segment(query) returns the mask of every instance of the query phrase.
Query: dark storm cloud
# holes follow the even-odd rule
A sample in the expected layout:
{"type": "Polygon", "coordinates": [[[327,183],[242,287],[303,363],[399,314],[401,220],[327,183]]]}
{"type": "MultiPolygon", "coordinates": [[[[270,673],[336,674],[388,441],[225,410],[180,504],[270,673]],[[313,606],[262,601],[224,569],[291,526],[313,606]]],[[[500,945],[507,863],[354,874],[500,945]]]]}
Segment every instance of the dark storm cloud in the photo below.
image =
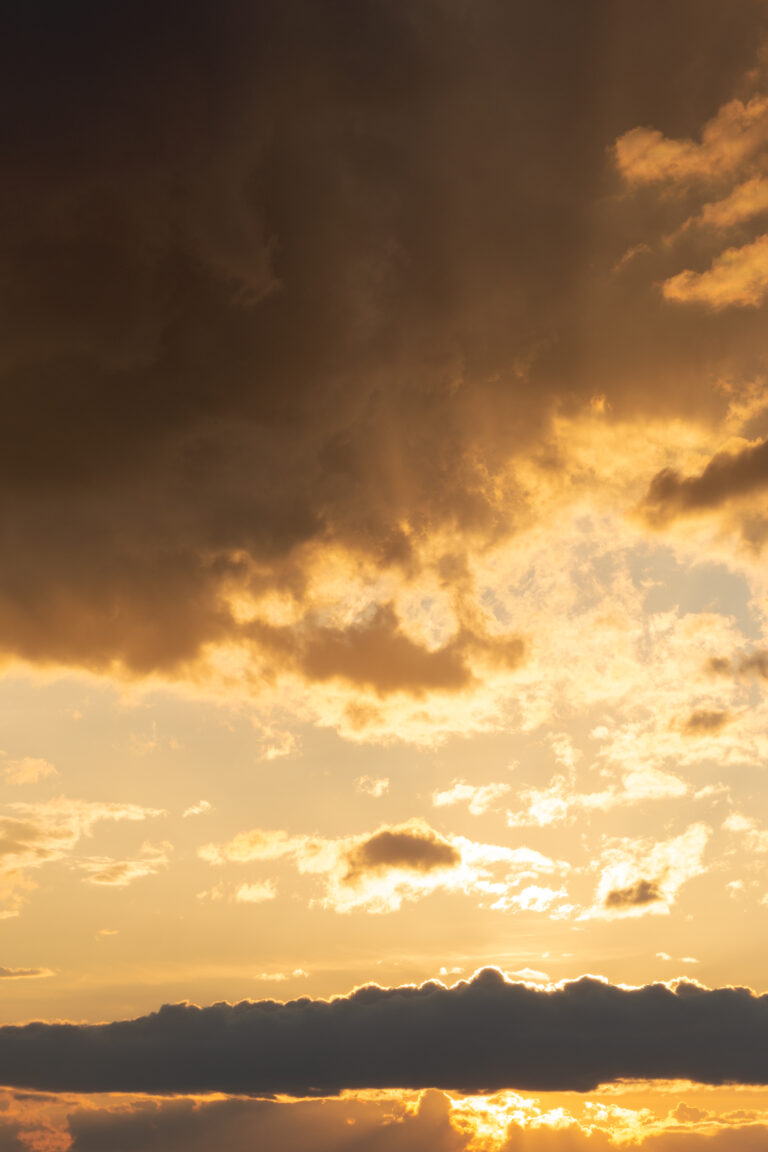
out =
{"type": "Polygon", "coordinates": [[[604,907],[612,909],[620,909],[643,906],[665,899],[657,880],[640,879],[633,884],[625,887],[610,890],[606,895],[604,901],[604,907]]]}
{"type": "MultiPolygon", "coordinates": [[[[716,0],[547,1],[421,0],[411,4],[306,0],[169,4],[26,1],[6,12],[0,54],[3,181],[0,193],[0,651],[102,668],[117,660],[136,672],[173,668],[195,657],[203,644],[239,633],[218,593],[232,581],[302,590],[301,544],[336,544],[412,573],[412,534],[443,528],[480,542],[515,529],[488,482],[513,451],[535,444],[554,405],[606,391],[616,412],[713,404],[701,393],[701,365],[726,336],[746,356],[761,334],[755,319],[668,317],[654,294],[595,274],[614,265],[636,229],[626,204],[606,216],[604,194],[612,188],[609,147],[621,132],[649,123],[675,136],[695,134],[750,68],[767,20],[761,0],[725,7],[716,0]]],[[[326,636],[325,654],[309,649],[310,674],[359,675],[326,636]]],[[[427,683],[462,680],[462,656],[447,654],[427,667],[427,683]]]]}
{"type": "Polygon", "coordinates": [[[627,1078],[689,1079],[704,1083],[768,1084],[768,998],[737,988],[710,990],[682,982],[674,992],[660,983],[629,991],[586,977],[549,992],[506,982],[496,970],[486,970],[471,981],[449,989],[437,984],[389,989],[370,986],[331,1002],[303,999],[284,1004],[269,1001],[219,1004],[203,1009],[185,1005],[165,1006],[157,1014],[131,1021],[92,1026],[37,1024],[0,1028],[0,1084],[48,1091],[182,1093],[221,1092],[247,1094],[332,1094],[344,1089],[433,1087],[472,1090],[515,1089],[588,1091],[600,1084],[627,1078]]]}
{"type": "Polygon", "coordinates": [[[654,477],[644,500],[644,509],[647,517],[653,521],[662,522],[684,514],[717,508],[734,498],[758,492],[768,486],[768,440],[734,453],[719,453],[713,457],[699,475],[686,477],[673,469],[664,469],[654,477]]]}

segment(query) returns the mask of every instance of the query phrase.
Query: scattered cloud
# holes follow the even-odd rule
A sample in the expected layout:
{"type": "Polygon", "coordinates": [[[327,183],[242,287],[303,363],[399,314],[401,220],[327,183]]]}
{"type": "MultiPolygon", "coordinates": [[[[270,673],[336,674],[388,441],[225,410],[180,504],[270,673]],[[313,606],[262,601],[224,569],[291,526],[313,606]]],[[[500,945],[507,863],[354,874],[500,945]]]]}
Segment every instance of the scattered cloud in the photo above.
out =
{"type": "Polygon", "coordinates": [[[242,883],[235,891],[233,898],[236,903],[259,904],[274,899],[276,895],[276,887],[274,883],[270,881],[261,881],[263,882],[242,883]]]}
{"type": "Polygon", "coordinates": [[[473,815],[480,815],[486,812],[499,799],[510,791],[510,785],[503,783],[492,783],[485,785],[472,785],[462,781],[454,781],[448,789],[434,792],[432,796],[433,806],[438,807],[452,805],[458,803],[468,803],[469,812],[473,815]]]}
{"type": "Polygon", "coordinates": [[[630,185],[662,183],[685,184],[695,181],[710,181],[736,172],[768,143],[768,98],[757,94],[745,103],[738,99],[726,103],[703,128],[700,143],[690,139],[670,139],[654,128],[639,127],[626,132],[615,142],[615,158],[620,173],[630,185]]]}
{"type": "Polygon", "coordinates": [[[142,846],[139,856],[129,859],[116,859],[108,857],[89,857],[76,860],[73,865],[84,874],[86,882],[94,885],[114,887],[127,887],[136,880],[155,875],[168,866],[172,847],[167,841],[157,845],[146,843],[142,846]]]}
{"type": "Polygon", "coordinates": [[[0,967],[0,980],[9,980],[35,978],[48,978],[56,974],[51,968],[16,968],[0,967]]]}
{"type": "Polygon", "coordinates": [[[22,895],[25,873],[70,856],[80,841],[91,836],[96,825],[100,822],[126,821],[137,822],[166,815],[163,811],[130,804],[94,802],[62,797],[37,804],[16,802],[6,804],[0,816],[0,874],[9,877],[12,885],[9,911],[15,912],[22,897],[17,890],[20,885],[22,895]]]}
{"type": "Polygon", "coordinates": [[[32,757],[25,757],[18,760],[7,761],[3,768],[3,774],[8,784],[16,785],[33,784],[44,778],[57,774],[57,770],[53,764],[44,759],[32,757]]]}
{"type": "Polygon", "coordinates": [[[739,247],[728,248],[717,256],[708,270],[698,273],[687,269],[665,280],[662,285],[663,296],[667,300],[679,303],[700,303],[715,311],[731,307],[759,307],[768,293],[768,235],[761,235],[750,243],[739,247]]]}
{"type": "Polygon", "coordinates": [[[198,851],[201,858],[214,865],[291,860],[300,873],[319,877],[324,887],[318,903],[337,912],[365,911],[375,913],[396,912],[404,902],[417,900],[439,890],[473,896],[497,910],[514,908],[542,912],[564,895],[564,891],[520,886],[546,876],[567,874],[569,866],[533,850],[478,843],[461,836],[445,836],[417,818],[399,825],[383,826],[371,833],[333,839],[308,836],[292,836],[283,830],[257,830],[239,834],[227,843],[205,845],[198,851]]]}
{"type": "Polygon", "coordinates": [[[196,804],[185,809],[182,814],[183,818],[205,814],[213,810],[211,803],[205,800],[202,800],[196,804]]]}
{"type": "Polygon", "coordinates": [[[665,841],[623,839],[608,842],[604,848],[599,863],[601,873],[592,908],[581,915],[585,918],[604,916],[636,916],[648,913],[668,913],[681,887],[688,881],[706,872],[703,857],[712,830],[702,822],[691,826],[678,836],[665,841]]]}
{"type": "Polygon", "coordinates": [[[389,789],[390,782],[388,778],[381,778],[364,775],[357,778],[355,782],[357,791],[371,796],[375,798],[381,798],[389,789]]]}

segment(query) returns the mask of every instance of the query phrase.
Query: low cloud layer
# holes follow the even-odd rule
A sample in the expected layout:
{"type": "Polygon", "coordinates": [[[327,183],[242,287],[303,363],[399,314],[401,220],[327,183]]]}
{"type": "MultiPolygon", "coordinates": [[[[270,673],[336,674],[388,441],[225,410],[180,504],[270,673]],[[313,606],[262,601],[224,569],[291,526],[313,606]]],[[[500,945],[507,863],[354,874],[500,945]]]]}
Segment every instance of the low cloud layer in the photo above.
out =
{"type": "Polygon", "coordinates": [[[282,1004],[271,1001],[219,1004],[203,1009],[183,1004],[163,1007],[158,1013],[136,1020],[93,1026],[38,1024],[0,1028],[0,1082],[9,1086],[50,1091],[99,1092],[286,1094],[293,1095],[334,1094],[344,1089],[433,1087],[471,1091],[511,1089],[587,1091],[622,1079],[686,1079],[706,1084],[768,1084],[768,998],[740,988],[707,989],[682,981],[674,989],[660,983],[630,990],[587,977],[548,991],[507,982],[497,969],[487,969],[450,989],[436,983],[387,989],[372,985],[330,1002],[305,999],[282,1004]]]}

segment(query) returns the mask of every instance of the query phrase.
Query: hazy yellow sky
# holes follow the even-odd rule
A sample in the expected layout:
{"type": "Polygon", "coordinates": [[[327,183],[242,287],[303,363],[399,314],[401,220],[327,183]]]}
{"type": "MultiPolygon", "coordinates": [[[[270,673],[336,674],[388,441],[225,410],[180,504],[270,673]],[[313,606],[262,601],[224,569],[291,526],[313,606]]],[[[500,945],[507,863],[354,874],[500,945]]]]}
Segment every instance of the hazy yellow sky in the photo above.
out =
{"type": "Polygon", "coordinates": [[[301,1151],[596,1152],[638,1144],[648,1152],[750,1152],[768,1146],[765,1041],[768,1018],[768,992],[768,566],[768,8],[763,0],[479,0],[224,2],[98,4],[29,2],[10,13],[0,52],[4,181],[0,199],[0,673],[0,1150],[51,1152],[301,1151]]]}

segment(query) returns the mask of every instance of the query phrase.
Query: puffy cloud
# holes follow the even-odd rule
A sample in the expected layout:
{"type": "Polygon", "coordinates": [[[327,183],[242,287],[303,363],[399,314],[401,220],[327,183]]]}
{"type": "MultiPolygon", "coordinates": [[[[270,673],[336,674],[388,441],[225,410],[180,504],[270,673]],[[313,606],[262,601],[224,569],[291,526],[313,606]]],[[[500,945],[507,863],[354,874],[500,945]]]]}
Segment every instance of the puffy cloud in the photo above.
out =
{"type": "Polygon", "coordinates": [[[390,782],[388,778],[381,778],[364,775],[356,779],[355,783],[357,791],[371,796],[375,798],[380,798],[388,791],[390,782]]]}
{"type": "Polygon", "coordinates": [[[255,904],[264,902],[274,899],[276,895],[276,888],[273,882],[267,881],[244,883],[240,884],[235,893],[233,898],[236,903],[240,903],[255,904]]]}
{"type": "Polygon", "coordinates": [[[768,212],[768,179],[761,175],[756,175],[738,185],[723,199],[705,204],[694,222],[700,227],[720,229],[726,229],[768,212]]]}
{"type": "Polygon", "coordinates": [[[562,776],[555,777],[548,787],[541,789],[532,788],[520,790],[521,808],[507,812],[507,823],[511,826],[546,826],[575,818],[578,813],[607,811],[617,807],[640,804],[646,801],[679,798],[688,794],[689,786],[678,776],[651,766],[645,766],[624,772],[620,786],[612,785],[599,791],[589,793],[576,791],[570,780],[562,776]]]}
{"type": "Polygon", "coordinates": [[[768,293],[768,235],[761,235],[750,243],[739,247],[728,248],[717,256],[708,270],[698,273],[691,270],[684,270],[665,280],[662,285],[662,293],[666,300],[681,303],[700,303],[715,311],[730,307],[759,307],[768,293]]]}
{"type": "Polygon", "coordinates": [[[600,862],[601,872],[593,907],[581,915],[586,918],[597,916],[635,916],[647,913],[668,913],[682,885],[705,871],[702,859],[712,831],[706,824],[693,824],[681,834],[665,841],[655,841],[623,839],[610,842],[604,848],[600,862]]]}
{"type": "Polygon", "coordinates": [[[641,507],[645,515],[652,523],[662,524],[678,516],[716,509],[731,500],[750,495],[768,486],[768,440],[746,446],[736,452],[721,452],[714,455],[699,475],[684,476],[674,469],[665,469],[654,475],[641,507]]]}
{"type": "Polygon", "coordinates": [[[7,783],[17,785],[35,783],[49,776],[58,774],[55,766],[45,759],[33,757],[25,757],[19,760],[13,760],[7,761],[3,768],[3,774],[7,783]]]}
{"type": "Polygon", "coordinates": [[[702,734],[710,734],[720,732],[732,718],[728,712],[719,710],[698,709],[692,712],[685,721],[683,728],[685,734],[694,736],[702,734]]]}
{"type": "Polygon", "coordinates": [[[448,789],[435,791],[432,797],[433,806],[439,807],[466,802],[471,814],[480,815],[487,811],[498,799],[510,791],[510,785],[500,782],[474,786],[463,781],[456,781],[448,789]]]}
{"type": "Polygon", "coordinates": [[[212,807],[211,803],[205,800],[201,800],[200,802],[185,809],[182,814],[183,818],[205,814],[211,811],[212,807]]]}
{"type": "Polygon", "coordinates": [[[768,1082],[764,1037],[768,1013],[768,999],[741,988],[708,989],[682,981],[671,987],[659,983],[634,989],[617,987],[589,977],[548,989],[507,982],[498,970],[488,969],[450,989],[436,983],[387,989],[371,985],[329,1002],[304,999],[283,1004],[268,1001],[221,1004],[202,1009],[186,1004],[166,1006],[150,1017],[104,1025],[33,1024],[0,1028],[0,1079],[7,1085],[48,1091],[221,1092],[244,1094],[334,1094],[342,1089],[437,1087],[470,1091],[514,1089],[587,1091],[621,1079],[686,1079],[708,1084],[768,1082]]]}
{"type": "Polygon", "coordinates": [[[383,826],[371,833],[333,839],[310,836],[291,836],[283,830],[255,830],[239,834],[226,843],[204,845],[198,850],[201,858],[215,865],[291,859],[300,873],[320,877],[323,883],[322,905],[338,912],[365,911],[379,913],[397,911],[405,901],[417,900],[436,891],[463,893],[490,902],[491,907],[500,910],[513,907],[542,912],[565,892],[532,887],[520,890],[524,882],[568,872],[569,866],[525,847],[512,848],[475,842],[461,836],[443,835],[418,818],[399,825],[383,826]]]}
{"type": "Polygon", "coordinates": [[[713,180],[738,170],[768,143],[768,98],[757,94],[745,103],[740,100],[729,101],[702,129],[700,144],[691,139],[670,139],[655,129],[640,127],[623,134],[615,143],[615,159],[620,172],[630,184],[650,184],[660,182],[683,183],[695,180],[713,180]]]}

